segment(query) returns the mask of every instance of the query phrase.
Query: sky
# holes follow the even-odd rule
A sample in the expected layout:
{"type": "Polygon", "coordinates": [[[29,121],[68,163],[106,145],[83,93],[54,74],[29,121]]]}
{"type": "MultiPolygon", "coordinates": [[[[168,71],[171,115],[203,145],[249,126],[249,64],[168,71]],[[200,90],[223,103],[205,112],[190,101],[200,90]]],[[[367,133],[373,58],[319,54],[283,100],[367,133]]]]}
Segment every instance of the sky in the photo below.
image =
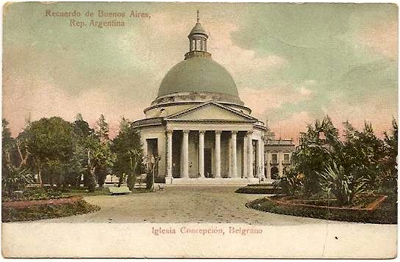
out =
{"type": "Polygon", "coordinates": [[[266,122],[278,137],[297,139],[300,131],[304,131],[309,123],[328,114],[339,129],[342,122],[347,120],[357,127],[362,127],[365,120],[371,122],[378,136],[389,129],[393,118],[398,119],[398,10],[395,4],[332,4],[188,3],[13,3],[3,7],[3,115],[9,122],[14,137],[23,130],[29,118],[32,122],[43,117],[58,116],[72,122],[79,112],[92,126],[102,113],[111,126],[111,134],[116,134],[121,117],[133,120],[144,118],[143,110],[156,98],[160,83],[169,69],[182,60],[188,49],[188,34],[196,21],[196,10],[200,10],[201,22],[209,34],[208,50],[216,61],[225,67],[235,79],[240,97],[253,111],[252,115],[266,122]],[[125,26],[100,28],[89,25],[91,21],[123,21],[125,26]],[[53,12],[81,12],[81,17],[62,17],[46,16],[46,10],[53,12]],[[125,12],[125,18],[98,17],[98,10],[106,12],[125,12]],[[71,26],[71,19],[87,23],[85,27],[71,26]],[[147,17],[129,17],[131,12],[148,13],[147,17]],[[85,17],[87,11],[94,12],[94,17],[85,17]]]}

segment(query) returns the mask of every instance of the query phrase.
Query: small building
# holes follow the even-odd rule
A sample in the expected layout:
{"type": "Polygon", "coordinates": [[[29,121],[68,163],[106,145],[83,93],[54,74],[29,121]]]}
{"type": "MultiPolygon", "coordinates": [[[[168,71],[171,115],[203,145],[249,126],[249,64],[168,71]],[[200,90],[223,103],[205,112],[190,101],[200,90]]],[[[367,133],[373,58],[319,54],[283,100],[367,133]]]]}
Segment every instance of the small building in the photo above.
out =
{"type": "Polygon", "coordinates": [[[166,184],[244,184],[271,180],[271,168],[276,167],[272,159],[277,159],[279,174],[282,174],[287,152],[291,153],[292,144],[287,145],[285,140],[275,140],[274,135],[264,123],[251,115],[251,111],[240,98],[234,79],[225,68],[212,59],[212,55],[208,50],[208,35],[197,17],[197,22],[188,35],[189,43],[189,50],[184,56],[184,60],[171,68],[162,81],[157,96],[148,108],[144,109],[145,118],[134,122],[134,126],[139,129],[147,162],[158,162],[156,174],[159,178],[165,178],[166,184]],[[282,153],[279,148],[283,149],[282,153]]]}
{"type": "Polygon", "coordinates": [[[265,161],[266,177],[273,179],[277,179],[283,176],[285,169],[291,165],[292,161],[292,154],[295,149],[295,145],[293,139],[277,139],[279,140],[271,139],[267,139],[265,142],[265,155],[266,163],[265,161]]]}

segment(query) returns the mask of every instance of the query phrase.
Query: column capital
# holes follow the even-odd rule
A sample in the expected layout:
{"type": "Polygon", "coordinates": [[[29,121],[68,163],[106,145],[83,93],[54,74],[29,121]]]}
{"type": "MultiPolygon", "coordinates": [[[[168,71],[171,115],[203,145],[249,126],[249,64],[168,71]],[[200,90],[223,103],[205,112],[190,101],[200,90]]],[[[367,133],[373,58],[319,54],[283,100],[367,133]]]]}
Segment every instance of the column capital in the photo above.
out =
{"type": "Polygon", "coordinates": [[[172,134],[173,132],[173,130],[171,129],[167,129],[166,132],[168,134],[172,134]]]}
{"type": "Polygon", "coordinates": [[[181,131],[185,134],[189,134],[190,130],[183,130],[181,131]]]}
{"type": "Polygon", "coordinates": [[[221,135],[220,134],[223,132],[220,130],[215,130],[215,134],[221,135]]]}
{"type": "Polygon", "coordinates": [[[234,130],[230,132],[233,134],[237,134],[239,132],[235,130],[234,130]]]}
{"type": "Polygon", "coordinates": [[[199,134],[205,134],[206,131],[204,130],[199,130],[199,134]]]}

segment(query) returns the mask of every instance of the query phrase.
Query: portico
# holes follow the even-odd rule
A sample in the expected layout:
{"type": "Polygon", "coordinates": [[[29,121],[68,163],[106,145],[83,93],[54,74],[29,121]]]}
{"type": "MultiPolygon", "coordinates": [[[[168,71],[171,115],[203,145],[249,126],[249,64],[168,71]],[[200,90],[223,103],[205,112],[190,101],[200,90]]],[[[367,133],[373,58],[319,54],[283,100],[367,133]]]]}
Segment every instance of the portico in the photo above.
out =
{"type": "Polygon", "coordinates": [[[245,168],[248,166],[253,166],[256,164],[252,159],[261,159],[263,154],[261,150],[256,151],[247,149],[247,141],[261,145],[262,143],[260,138],[253,139],[253,133],[245,130],[237,130],[229,131],[204,129],[200,130],[182,130],[176,129],[166,131],[167,141],[167,153],[166,163],[167,169],[166,182],[175,179],[214,179],[227,178],[232,179],[253,178],[257,178],[262,175],[262,168],[245,168]],[[210,160],[205,163],[205,157],[210,160]],[[177,141],[174,146],[172,141],[177,141]],[[247,165],[242,164],[247,161],[247,165]]]}

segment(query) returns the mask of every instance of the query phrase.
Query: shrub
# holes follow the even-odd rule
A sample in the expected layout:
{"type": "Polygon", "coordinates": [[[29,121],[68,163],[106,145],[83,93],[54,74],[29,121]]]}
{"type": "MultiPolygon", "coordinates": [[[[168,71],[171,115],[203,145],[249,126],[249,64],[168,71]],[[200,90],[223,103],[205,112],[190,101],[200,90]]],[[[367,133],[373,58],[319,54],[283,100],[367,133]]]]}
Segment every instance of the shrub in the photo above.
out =
{"type": "Polygon", "coordinates": [[[294,195],[298,193],[300,191],[304,184],[304,175],[302,174],[297,173],[294,169],[289,169],[285,174],[280,180],[277,185],[277,186],[281,188],[282,192],[287,195],[294,195]]]}
{"type": "Polygon", "coordinates": [[[282,205],[268,198],[256,199],[246,204],[247,207],[266,212],[296,216],[325,219],[342,221],[387,224],[397,224],[397,211],[396,196],[391,200],[385,201],[374,211],[369,211],[357,209],[355,210],[320,208],[316,207],[312,208],[304,206],[282,205]]]}
{"type": "Polygon", "coordinates": [[[338,166],[334,161],[332,165],[328,165],[323,173],[320,173],[321,177],[321,183],[323,190],[334,195],[341,205],[346,205],[351,204],[355,196],[365,191],[366,190],[367,180],[361,177],[357,177],[353,174],[346,171],[343,166],[338,166]]]}
{"type": "Polygon", "coordinates": [[[15,191],[24,189],[27,185],[34,182],[34,179],[27,169],[15,167],[11,165],[8,165],[6,169],[3,171],[5,171],[2,176],[2,185],[4,190],[10,194],[15,191]]]}
{"type": "Polygon", "coordinates": [[[2,207],[2,222],[26,221],[30,221],[44,219],[56,218],[88,213],[93,212],[100,210],[100,207],[88,203],[84,200],[80,200],[76,202],[57,204],[51,204],[35,205],[23,208],[7,207],[2,207]]]}

